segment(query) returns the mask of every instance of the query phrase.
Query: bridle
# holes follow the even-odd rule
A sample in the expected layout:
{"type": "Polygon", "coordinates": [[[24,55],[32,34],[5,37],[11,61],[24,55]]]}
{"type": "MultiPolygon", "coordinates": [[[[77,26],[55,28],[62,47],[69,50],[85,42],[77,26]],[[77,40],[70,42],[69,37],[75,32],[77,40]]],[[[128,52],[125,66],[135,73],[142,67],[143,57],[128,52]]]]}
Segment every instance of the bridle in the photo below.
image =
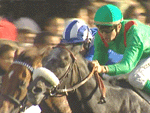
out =
{"type": "MultiPolygon", "coordinates": [[[[67,93],[75,90],[81,86],[86,82],[89,80],[90,77],[91,79],[92,74],[93,76],[94,73],[95,72],[91,73],[91,76],[89,76],[89,78],[87,80],[86,78],[79,83],[70,88],[61,89],[57,88],[55,89],[55,93],[59,93],[58,94],[62,93],[63,95],[63,93],[67,94],[67,93]]],[[[69,52],[72,59],[72,64],[70,64],[70,65],[63,76],[59,79],[60,81],[60,85],[62,80],[62,79],[66,77],[71,70],[73,69],[73,65],[75,64],[77,59],[73,53],[68,49],[64,46],[58,45],[60,46],[54,47],[57,48],[62,48],[68,51],[69,52]]]]}
{"type": "MultiPolygon", "coordinates": [[[[54,90],[55,90],[54,93],[52,93],[53,91],[50,90],[50,96],[57,96],[57,94],[62,94],[66,93],[64,94],[68,95],[68,92],[74,91],[79,88],[79,87],[83,85],[94,75],[95,75],[96,79],[97,82],[100,89],[100,93],[102,94],[100,98],[100,102],[98,103],[103,103],[107,102],[105,100],[106,93],[105,95],[106,91],[103,81],[102,80],[102,79],[97,72],[96,70],[95,72],[96,68],[94,65],[93,68],[90,74],[87,76],[77,84],[73,86],[70,88],[60,89],[56,87],[54,90]]],[[[68,75],[69,71],[73,69],[73,65],[75,64],[77,59],[73,53],[68,49],[64,46],[59,45],[56,47],[54,48],[62,48],[68,51],[69,52],[72,59],[72,66],[69,66],[69,67],[65,73],[60,79],[60,83],[61,85],[61,80],[68,75]]]]}
{"type": "Polygon", "coordinates": [[[21,101],[17,100],[17,99],[10,95],[8,95],[2,94],[0,91],[0,95],[1,95],[6,99],[7,99],[13,103],[14,104],[18,106],[19,106],[19,111],[22,112],[26,110],[26,109],[27,96],[21,101]]]}
{"type": "MultiPolygon", "coordinates": [[[[7,94],[2,94],[0,91],[0,95],[1,95],[5,98],[12,102],[14,104],[18,106],[19,106],[20,111],[19,109],[19,111],[23,112],[21,111],[25,111],[26,108],[27,96],[21,101],[20,101],[12,96],[7,94]]],[[[31,75],[32,75],[34,68],[28,64],[24,62],[20,61],[14,61],[12,64],[12,65],[15,64],[21,65],[26,67],[31,73],[31,75]]]]}

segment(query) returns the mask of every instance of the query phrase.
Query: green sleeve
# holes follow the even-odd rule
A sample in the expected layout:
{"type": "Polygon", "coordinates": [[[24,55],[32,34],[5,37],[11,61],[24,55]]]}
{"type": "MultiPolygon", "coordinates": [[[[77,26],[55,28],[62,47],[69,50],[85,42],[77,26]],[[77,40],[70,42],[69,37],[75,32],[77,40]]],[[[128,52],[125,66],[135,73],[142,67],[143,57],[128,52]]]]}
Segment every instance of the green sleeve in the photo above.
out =
{"type": "Polygon", "coordinates": [[[95,50],[94,51],[94,55],[93,60],[98,60],[98,62],[102,65],[104,65],[108,60],[108,55],[107,51],[108,53],[108,48],[106,48],[101,39],[99,35],[97,34],[99,33],[96,33],[94,42],[94,46],[95,50]]]}
{"type": "Polygon", "coordinates": [[[125,74],[130,72],[134,69],[141,58],[141,57],[143,53],[143,44],[140,38],[140,35],[138,33],[139,31],[135,29],[131,29],[129,33],[128,31],[127,38],[127,47],[125,49],[123,59],[119,63],[111,65],[108,65],[109,71],[109,73],[108,74],[112,76],[121,74],[125,74]]]}

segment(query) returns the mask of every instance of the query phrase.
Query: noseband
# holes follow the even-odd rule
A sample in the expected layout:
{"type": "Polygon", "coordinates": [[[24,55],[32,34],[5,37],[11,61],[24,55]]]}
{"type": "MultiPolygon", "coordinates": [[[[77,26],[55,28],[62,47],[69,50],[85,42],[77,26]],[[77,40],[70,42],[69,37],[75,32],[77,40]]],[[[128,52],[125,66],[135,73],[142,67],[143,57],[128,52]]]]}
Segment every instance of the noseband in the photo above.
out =
{"type": "MultiPolygon", "coordinates": [[[[20,110],[21,111],[25,111],[26,107],[25,105],[27,101],[27,96],[21,101],[18,100],[12,96],[11,95],[3,94],[0,92],[0,93],[4,98],[8,99],[13,103],[19,106],[20,110]]],[[[18,64],[26,67],[31,73],[32,75],[34,68],[28,64],[24,62],[19,61],[15,61],[11,64],[13,65],[14,64],[18,64]]]]}

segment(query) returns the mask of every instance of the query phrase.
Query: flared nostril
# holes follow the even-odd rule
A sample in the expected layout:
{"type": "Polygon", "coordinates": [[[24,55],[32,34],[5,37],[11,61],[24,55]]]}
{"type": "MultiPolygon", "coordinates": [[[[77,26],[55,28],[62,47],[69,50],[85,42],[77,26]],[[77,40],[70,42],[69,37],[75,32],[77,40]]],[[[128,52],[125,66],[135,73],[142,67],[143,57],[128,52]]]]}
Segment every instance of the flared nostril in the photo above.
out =
{"type": "Polygon", "coordinates": [[[38,87],[34,87],[36,88],[33,88],[32,92],[35,94],[40,93],[42,92],[42,88],[38,87]]]}

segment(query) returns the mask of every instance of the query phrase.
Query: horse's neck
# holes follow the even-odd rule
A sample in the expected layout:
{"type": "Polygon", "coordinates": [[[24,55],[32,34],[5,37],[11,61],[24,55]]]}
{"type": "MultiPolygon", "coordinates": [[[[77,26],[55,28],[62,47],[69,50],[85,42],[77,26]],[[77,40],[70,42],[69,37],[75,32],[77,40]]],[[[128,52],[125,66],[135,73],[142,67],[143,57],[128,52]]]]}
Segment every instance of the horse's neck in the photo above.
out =
{"type": "Polygon", "coordinates": [[[89,74],[91,70],[90,68],[92,67],[89,68],[89,62],[80,54],[78,54],[77,57],[76,64],[74,68],[78,69],[76,70],[76,72],[77,70],[76,75],[79,75],[77,76],[81,78],[78,80],[81,80],[89,75],[89,74]]]}
{"type": "MultiPolygon", "coordinates": [[[[88,77],[91,72],[93,67],[92,64],[91,64],[85,59],[80,59],[82,60],[78,60],[77,64],[79,68],[78,76],[76,77],[80,77],[80,81],[80,82],[86,78],[88,77]],[[80,76],[79,75],[80,73],[80,76]]],[[[81,86],[81,88],[79,88],[80,91],[84,93],[84,91],[85,91],[88,90],[86,91],[91,91],[95,89],[96,88],[97,88],[96,80],[95,79],[94,74],[88,81],[81,86]],[[90,85],[90,89],[89,87],[90,85]],[[84,90],[82,90],[83,88],[84,90]]]]}
{"type": "Polygon", "coordinates": [[[133,89],[133,87],[128,83],[126,79],[119,79],[115,78],[111,79],[107,80],[108,79],[104,80],[106,85],[108,85],[114,87],[120,87],[128,89],[133,89]]]}

